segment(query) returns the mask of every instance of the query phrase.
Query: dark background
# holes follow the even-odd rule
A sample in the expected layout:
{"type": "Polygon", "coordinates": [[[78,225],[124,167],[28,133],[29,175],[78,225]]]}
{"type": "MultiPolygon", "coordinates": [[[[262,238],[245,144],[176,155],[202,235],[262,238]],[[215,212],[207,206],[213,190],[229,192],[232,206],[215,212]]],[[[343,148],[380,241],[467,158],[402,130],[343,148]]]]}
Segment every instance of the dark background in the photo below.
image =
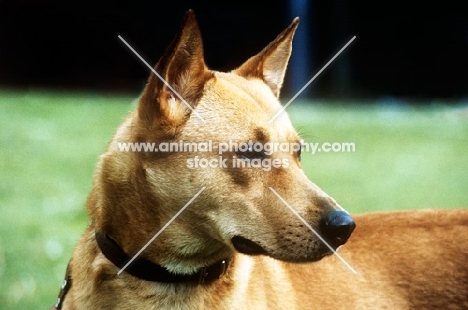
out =
{"type": "Polygon", "coordinates": [[[348,1],[177,1],[118,1],[0,0],[0,88],[28,89],[37,88],[112,92],[140,92],[150,72],[116,36],[121,35],[153,66],[178,30],[186,9],[194,8],[204,40],[206,62],[210,68],[218,70],[231,70],[264,47],[291,22],[293,16],[301,16],[300,33],[296,33],[293,54],[283,95],[290,97],[299,89],[353,37],[358,37],[314,82],[303,95],[313,98],[435,98],[462,99],[468,96],[468,12],[448,2],[418,3],[414,2],[348,1]],[[297,8],[302,3],[307,9],[297,8]]]}

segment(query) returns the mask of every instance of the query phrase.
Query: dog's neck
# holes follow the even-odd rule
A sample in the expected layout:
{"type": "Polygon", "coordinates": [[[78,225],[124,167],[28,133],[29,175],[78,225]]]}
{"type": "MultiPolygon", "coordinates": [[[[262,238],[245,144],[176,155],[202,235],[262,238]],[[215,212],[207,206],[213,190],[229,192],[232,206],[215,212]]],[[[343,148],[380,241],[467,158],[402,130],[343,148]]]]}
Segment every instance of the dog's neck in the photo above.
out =
{"type": "MultiPolygon", "coordinates": [[[[225,274],[229,265],[231,259],[229,258],[224,259],[217,262],[212,265],[202,268],[198,272],[187,275],[176,274],[172,273],[165,268],[150,261],[138,257],[123,270],[133,276],[148,281],[167,283],[183,283],[189,282],[201,284],[208,284],[218,279],[225,274]]],[[[118,245],[119,244],[104,232],[96,231],[95,236],[98,246],[105,257],[117,267],[121,270],[132,258],[118,245]]]]}

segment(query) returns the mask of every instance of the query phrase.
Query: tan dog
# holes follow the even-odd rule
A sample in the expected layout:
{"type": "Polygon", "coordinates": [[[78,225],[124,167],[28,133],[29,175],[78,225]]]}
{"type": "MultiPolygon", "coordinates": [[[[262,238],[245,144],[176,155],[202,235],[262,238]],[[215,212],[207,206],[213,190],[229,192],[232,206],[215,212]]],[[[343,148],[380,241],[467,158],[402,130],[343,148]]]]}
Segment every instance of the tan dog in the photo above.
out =
{"type": "Polygon", "coordinates": [[[357,228],[351,239],[339,252],[358,273],[354,274],[332,251],[346,242],[356,224],[335,202],[308,179],[300,168],[300,151],[267,154],[251,148],[226,151],[220,158],[218,150],[203,152],[132,152],[119,149],[119,143],[157,143],[187,141],[201,143],[208,141],[219,143],[224,141],[265,143],[275,141],[297,144],[300,138],[283,112],[274,121],[268,122],[281,108],[278,98],[290,54],[293,35],[298,23],[297,19],[261,52],[230,73],[209,71],[204,64],[200,33],[193,13],[189,12],[178,35],[154,69],[172,86],[170,88],[152,73],[138,106],[119,129],[99,163],[87,207],[91,222],[75,249],[57,309],[289,309],[468,309],[468,211],[431,211],[390,213],[356,216],[357,228]],[[224,166],[204,168],[188,167],[196,156],[224,166]],[[273,164],[271,170],[233,166],[256,162],[273,164]],[[127,268],[117,274],[151,239],[149,244],[127,268]]]}

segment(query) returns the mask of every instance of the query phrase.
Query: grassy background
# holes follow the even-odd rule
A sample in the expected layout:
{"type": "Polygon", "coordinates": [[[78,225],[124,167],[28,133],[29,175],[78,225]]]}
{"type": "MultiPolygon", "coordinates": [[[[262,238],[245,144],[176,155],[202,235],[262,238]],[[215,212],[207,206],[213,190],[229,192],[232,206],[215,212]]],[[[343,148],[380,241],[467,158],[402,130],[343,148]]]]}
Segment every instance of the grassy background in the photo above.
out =
{"type": "MultiPolygon", "coordinates": [[[[40,92],[19,93],[2,91],[0,95],[0,268],[0,309],[48,309],[54,302],[74,245],[87,224],[84,203],[90,188],[94,167],[98,157],[103,151],[113,132],[132,108],[133,98],[101,95],[40,92]]],[[[345,105],[335,102],[317,102],[307,105],[296,102],[288,108],[292,120],[307,142],[355,142],[355,153],[323,153],[303,155],[304,169],[309,177],[353,213],[400,209],[468,207],[468,108],[448,108],[441,102],[420,108],[406,106],[374,104],[365,106],[356,104],[345,105]]]]}

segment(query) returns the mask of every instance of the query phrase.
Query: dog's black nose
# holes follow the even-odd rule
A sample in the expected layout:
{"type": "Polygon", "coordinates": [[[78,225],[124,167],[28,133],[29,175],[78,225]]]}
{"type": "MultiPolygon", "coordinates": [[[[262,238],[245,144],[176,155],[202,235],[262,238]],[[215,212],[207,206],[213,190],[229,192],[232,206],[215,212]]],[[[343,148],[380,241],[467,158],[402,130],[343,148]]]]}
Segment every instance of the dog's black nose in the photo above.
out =
{"type": "Polygon", "coordinates": [[[321,231],[323,232],[325,240],[329,242],[332,247],[336,248],[346,243],[351,234],[355,228],[356,224],[348,213],[344,211],[332,211],[323,219],[321,227],[321,231]]]}

